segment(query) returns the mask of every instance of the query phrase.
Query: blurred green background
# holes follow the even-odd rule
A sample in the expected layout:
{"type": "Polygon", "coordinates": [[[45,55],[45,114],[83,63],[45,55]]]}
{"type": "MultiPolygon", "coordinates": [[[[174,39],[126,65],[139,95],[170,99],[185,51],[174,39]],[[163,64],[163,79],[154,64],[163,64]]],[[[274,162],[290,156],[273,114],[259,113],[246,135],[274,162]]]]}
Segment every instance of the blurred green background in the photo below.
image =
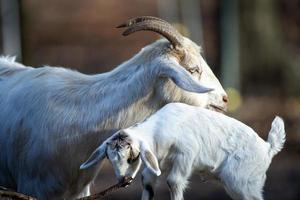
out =
{"type": "MultiPolygon", "coordinates": [[[[45,65],[64,66],[90,74],[108,71],[134,55],[144,46],[156,40],[158,36],[152,33],[138,33],[128,37],[122,37],[120,31],[114,27],[129,18],[141,15],[150,15],[160,17],[172,23],[184,34],[203,47],[205,59],[218,77],[229,94],[230,102],[228,115],[233,116],[251,126],[265,139],[269,130],[271,122],[275,115],[281,115],[286,122],[287,142],[283,151],[275,157],[269,171],[264,193],[266,199],[300,199],[300,55],[300,0],[222,0],[123,0],[63,0],[1,0],[0,39],[0,54],[9,55],[17,55],[17,59],[24,64],[37,67],[45,65]]],[[[196,174],[192,179],[190,186],[185,195],[186,199],[229,199],[222,187],[214,182],[202,182],[196,174]]],[[[127,189],[110,195],[106,199],[139,199],[141,192],[141,187],[138,180],[127,189]]],[[[106,163],[94,187],[94,191],[100,191],[116,181],[108,163],[106,163]]],[[[165,183],[158,187],[158,199],[168,199],[168,193],[165,183]]]]}

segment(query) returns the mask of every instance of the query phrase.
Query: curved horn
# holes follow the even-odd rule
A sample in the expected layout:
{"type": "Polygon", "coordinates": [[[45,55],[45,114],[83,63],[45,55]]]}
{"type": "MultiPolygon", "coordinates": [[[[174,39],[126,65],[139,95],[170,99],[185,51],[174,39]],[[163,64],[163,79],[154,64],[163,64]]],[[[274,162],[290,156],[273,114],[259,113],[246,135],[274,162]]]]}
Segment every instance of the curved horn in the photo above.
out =
{"type": "Polygon", "coordinates": [[[151,17],[152,18],[151,20],[148,16],[147,18],[143,17],[145,18],[137,18],[132,20],[134,21],[128,21],[124,23],[126,25],[119,25],[122,27],[127,27],[127,24],[131,24],[123,33],[124,37],[138,31],[144,30],[147,31],[152,31],[162,35],[163,36],[170,41],[170,42],[173,46],[175,48],[179,46],[183,46],[182,43],[182,39],[183,41],[182,35],[172,26],[168,23],[162,20],[157,20],[157,18],[151,17]]]}
{"type": "Polygon", "coordinates": [[[147,21],[154,20],[163,22],[168,24],[169,23],[164,20],[156,17],[150,16],[140,16],[142,17],[138,17],[130,19],[123,23],[117,26],[116,28],[122,28],[132,26],[132,25],[143,21],[147,21]]]}

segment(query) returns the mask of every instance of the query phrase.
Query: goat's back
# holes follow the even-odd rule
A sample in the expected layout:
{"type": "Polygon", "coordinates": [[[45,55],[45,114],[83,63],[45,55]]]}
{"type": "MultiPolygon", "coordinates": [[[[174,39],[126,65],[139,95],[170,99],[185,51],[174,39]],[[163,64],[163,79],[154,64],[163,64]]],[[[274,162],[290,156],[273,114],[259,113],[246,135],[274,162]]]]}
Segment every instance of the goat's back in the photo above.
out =
{"type": "Polygon", "coordinates": [[[176,142],[180,146],[192,147],[194,143],[194,148],[200,151],[207,151],[213,154],[218,154],[218,152],[225,152],[224,155],[236,152],[240,149],[246,149],[253,152],[252,146],[259,147],[258,151],[267,151],[269,147],[268,143],[261,139],[253,129],[241,122],[235,119],[214,111],[181,103],[170,103],[158,111],[143,123],[137,126],[139,130],[153,132],[154,136],[163,140],[176,142]]]}

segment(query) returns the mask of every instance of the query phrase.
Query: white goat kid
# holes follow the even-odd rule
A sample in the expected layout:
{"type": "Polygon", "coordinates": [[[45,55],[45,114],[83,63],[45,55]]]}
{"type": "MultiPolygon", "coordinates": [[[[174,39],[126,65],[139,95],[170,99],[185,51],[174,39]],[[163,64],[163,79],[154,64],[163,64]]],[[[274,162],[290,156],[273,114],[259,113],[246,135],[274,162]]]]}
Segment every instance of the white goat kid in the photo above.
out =
{"type": "Polygon", "coordinates": [[[171,199],[176,200],[183,199],[183,192],[188,182],[188,179],[193,171],[204,172],[212,175],[222,183],[230,196],[234,199],[263,199],[262,192],[266,177],[266,172],[271,162],[273,156],[281,150],[285,141],[285,135],[284,124],[281,118],[277,117],[273,121],[267,142],[261,139],[251,128],[240,122],[234,119],[219,113],[201,108],[179,103],[173,103],[167,105],[153,115],[143,123],[119,131],[104,142],[81,167],[81,169],[86,169],[99,162],[107,156],[111,163],[120,182],[126,177],[130,177],[134,178],[140,167],[142,161],[146,167],[142,174],[142,180],[144,188],[143,192],[142,199],[152,199],[154,195],[154,186],[157,178],[161,173],[160,168],[167,176],[167,181],[171,194],[171,199]]]}
{"type": "Polygon", "coordinates": [[[128,127],[145,119],[164,105],[170,102],[180,102],[218,110],[225,110],[227,101],[226,94],[219,82],[201,56],[199,47],[189,39],[182,36],[168,23],[159,19],[151,17],[140,17],[128,21],[121,26],[126,28],[124,35],[143,30],[154,31],[167,38],[158,41],[145,47],[135,56],[110,72],[96,75],[87,75],[64,68],[52,67],[33,68],[24,66],[6,58],[0,58],[0,185],[42,199],[69,199],[88,194],[88,185],[98,173],[100,166],[95,166],[86,171],[80,171],[79,166],[106,138],[121,128],[128,127]],[[215,90],[210,91],[202,85],[215,90]]]}

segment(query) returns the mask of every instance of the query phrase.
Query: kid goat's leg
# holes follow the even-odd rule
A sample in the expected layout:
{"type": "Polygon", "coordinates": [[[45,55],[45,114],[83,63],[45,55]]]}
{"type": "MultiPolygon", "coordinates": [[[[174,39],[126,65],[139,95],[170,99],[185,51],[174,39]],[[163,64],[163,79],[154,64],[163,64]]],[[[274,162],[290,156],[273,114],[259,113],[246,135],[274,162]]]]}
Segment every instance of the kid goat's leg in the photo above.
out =
{"type": "Polygon", "coordinates": [[[192,174],[192,166],[193,164],[192,159],[187,156],[185,156],[181,154],[182,155],[177,155],[176,158],[173,163],[173,166],[167,178],[167,183],[169,187],[170,191],[171,200],[182,200],[183,198],[183,193],[188,183],[188,177],[189,179],[191,172],[192,174]]]}
{"type": "Polygon", "coordinates": [[[260,161],[258,161],[254,164],[246,159],[242,161],[234,159],[234,157],[230,157],[224,165],[219,175],[219,177],[223,183],[227,192],[233,199],[252,200],[263,200],[262,191],[265,181],[266,177],[265,173],[266,169],[264,170],[264,166],[258,165],[260,161]]]}
{"type": "Polygon", "coordinates": [[[154,189],[157,178],[156,175],[152,174],[147,168],[145,168],[142,173],[142,179],[143,189],[142,196],[142,200],[150,200],[154,198],[154,189]]]}

